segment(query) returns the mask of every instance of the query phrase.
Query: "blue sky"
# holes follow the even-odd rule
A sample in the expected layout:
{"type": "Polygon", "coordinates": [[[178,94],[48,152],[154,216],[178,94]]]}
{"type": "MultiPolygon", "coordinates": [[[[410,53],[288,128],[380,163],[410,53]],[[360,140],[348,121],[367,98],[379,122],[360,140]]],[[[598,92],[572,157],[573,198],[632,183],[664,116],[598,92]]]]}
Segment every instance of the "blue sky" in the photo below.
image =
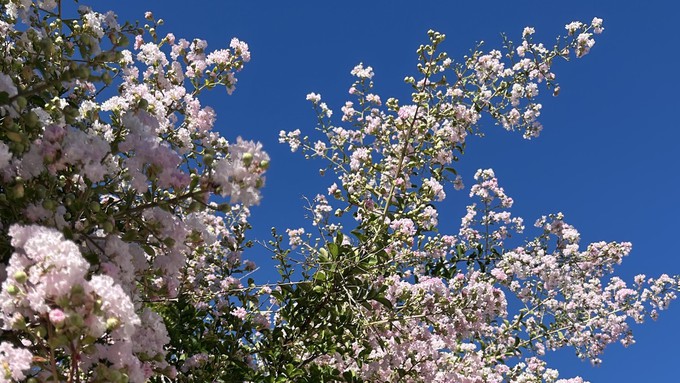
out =
{"type": "MultiPolygon", "coordinates": [[[[238,136],[263,142],[272,159],[262,204],[253,209],[254,235],[266,240],[270,227],[298,227],[304,224],[303,195],[312,197],[333,182],[331,177],[319,178],[317,170],[321,164],[307,161],[277,142],[279,129],[313,131],[316,118],[304,95],[313,91],[320,93],[338,115],[352,80],[348,72],[360,61],[374,68],[377,90],[383,99],[393,96],[406,100],[410,90],[401,80],[415,72],[416,48],[426,41],[426,31],[432,28],[448,35],[444,48],[454,58],[460,57],[482,39],[488,49],[500,46],[500,31],[517,41],[524,26],[533,26],[538,31],[535,40],[552,43],[566,23],[575,20],[589,21],[595,16],[603,18],[605,30],[588,56],[581,60],[559,63],[555,68],[562,90],[559,98],[545,97],[542,112],[543,133],[538,140],[527,141],[496,126],[486,126],[487,138],[471,142],[460,168],[469,186],[475,169],[493,167],[507,193],[516,200],[514,212],[530,222],[541,215],[560,211],[581,231],[583,244],[602,240],[632,241],[634,250],[618,270],[629,280],[636,274],[680,274],[680,256],[677,243],[680,215],[677,146],[680,136],[676,117],[680,79],[677,74],[679,6],[670,1],[624,2],[616,1],[489,1],[482,3],[450,1],[333,1],[113,1],[122,19],[141,19],[147,9],[166,21],[161,33],[172,32],[179,38],[204,38],[214,50],[227,45],[232,36],[249,43],[253,59],[239,76],[237,90],[230,98],[220,89],[202,99],[218,111],[217,128],[231,141],[238,136]]],[[[577,360],[570,349],[550,358],[564,378],[579,375],[593,382],[676,381],[677,346],[680,342],[680,302],[676,302],[657,322],[634,327],[638,342],[627,350],[616,344],[605,351],[603,365],[597,368],[577,360]]],[[[450,191],[451,204],[439,216],[450,228],[458,225],[464,212],[463,194],[450,191]]],[[[267,269],[268,254],[257,249],[246,255],[267,269]]]]}

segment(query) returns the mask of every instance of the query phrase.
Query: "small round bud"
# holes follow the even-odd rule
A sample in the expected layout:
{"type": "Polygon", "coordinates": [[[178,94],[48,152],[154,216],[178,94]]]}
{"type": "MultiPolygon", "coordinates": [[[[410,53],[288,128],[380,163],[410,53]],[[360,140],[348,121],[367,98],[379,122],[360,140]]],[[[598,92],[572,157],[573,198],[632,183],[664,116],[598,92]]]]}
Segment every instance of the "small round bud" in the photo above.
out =
{"type": "Polygon", "coordinates": [[[50,199],[46,200],[44,200],[42,204],[43,208],[44,208],[48,210],[53,211],[56,209],[57,205],[55,201],[50,199]]]}
{"type": "Polygon", "coordinates": [[[21,284],[25,283],[27,279],[27,275],[25,271],[21,270],[20,270],[16,272],[15,272],[13,276],[15,280],[16,281],[21,284]]]}
{"type": "Polygon", "coordinates": [[[23,184],[16,184],[12,189],[12,195],[14,199],[19,199],[24,197],[25,190],[23,184]]]}
{"type": "Polygon", "coordinates": [[[63,324],[66,318],[66,317],[65,313],[60,309],[57,308],[53,309],[49,312],[48,316],[52,324],[53,324],[57,327],[61,327],[63,324]]]}
{"type": "Polygon", "coordinates": [[[120,381],[121,377],[122,374],[117,370],[109,370],[109,377],[110,381],[115,382],[116,382],[120,381]]]}
{"type": "Polygon", "coordinates": [[[206,165],[210,165],[212,164],[214,160],[214,156],[211,154],[205,154],[203,157],[203,161],[206,165]]]}
{"type": "Polygon", "coordinates": [[[18,294],[19,293],[19,289],[14,285],[8,285],[6,289],[7,293],[11,296],[14,296],[18,294]]]}
{"type": "Polygon", "coordinates": [[[247,152],[242,155],[242,159],[245,166],[248,167],[252,162],[253,158],[253,154],[248,152],[247,152]]]}
{"type": "Polygon", "coordinates": [[[71,325],[78,328],[83,327],[84,323],[83,317],[76,313],[72,313],[74,314],[70,314],[68,318],[71,325]]]}
{"type": "Polygon", "coordinates": [[[89,204],[89,207],[91,211],[96,213],[101,211],[101,207],[99,203],[95,201],[94,201],[89,204]]]}
{"type": "Polygon", "coordinates": [[[106,329],[109,331],[111,331],[115,329],[120,325],[120,321],[118,319],[114,317],[111,317],[106,320],[106,329]]]}

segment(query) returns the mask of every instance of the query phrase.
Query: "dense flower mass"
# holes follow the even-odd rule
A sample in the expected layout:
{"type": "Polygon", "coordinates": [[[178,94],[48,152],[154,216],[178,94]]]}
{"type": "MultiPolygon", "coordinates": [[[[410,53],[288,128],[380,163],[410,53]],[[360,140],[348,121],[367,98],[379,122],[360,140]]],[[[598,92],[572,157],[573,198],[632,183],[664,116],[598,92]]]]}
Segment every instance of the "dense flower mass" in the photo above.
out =
{"type": "Polygon", "coordinates": [[[539,94],[543,86],[559,91],[551,65],[559,58],[588,55],[604,25],[602,19],[566,24],[567,35],[552,50],[533,40],[535,28],[524,28],[519,45],[506,42],[506,50],[476,51],[457,62],[439,50],[445,35],[430,30],[429,43],[418,48],[418,74],[406,77],[412,95],[406,102],[374,93],[374,69],[361,63],[350,71],[355,78],[336,124],[332,110],[316,92],[306,96],[317,112],[319,135],[280,131],[279,140],[307,156],[322,159],[337,177],[326,192],[309,199],[310,227],[286,228],[286,239],[275,230],[266,248],[271,251],[281,280],[259,285],[250,275],[259,266],[242,256],[252,243],[248,238],[250,207],[259,203],[270,159],[261,144],[238,137],[231,142],[217,133],[215,111],[201,102],[202,91],[220,86],[230,95],[236,89],[237,74],[251,58],[248,44],[235,38],[225,48],[210,50],[207,41],[159,34],[164,21],[146,11],[144,25],[119,22],[114,12],[99,12],[82,4],[70,14],[59,0],[1,0],[0,9],[0,175],[0,327],[0,382],[394,382],[583,382],[582,378],[564,379],[543,360],[547,351],[572,346],[579,356],[597,363],[605,347],[614,342],[633,343],[629,323],[657,317],[677,296],[679,277],[638,275],[632,284],[610,274],[631,250],[631,243],[601,242],[581,246],[579,232],[558,213],[537,220],[538,236],[517,247],[512,239],[524,232],[524,220],[510,213],[513,203],[491,169],[478,170],[468,193],[471,198],[456,234],[439,233],[440,203],[465,184],[454,166],[462,157],[470,135],[480,133],[485,115],[507,130],[520,130],[525,138],[536,138],[541,130],[539,94]]]}
{"type": "MultiPolygon", "coordinates": [[[[145,29],[119,22],[113,12],[101,13],[81,4],[75,14],[67,14],[60,1],[4,1],[0,4],[3,56],[0,60],[0,160],[3,270],[0,315],[5,333],[13,342],[1,344],[5,379],[50,381],[122,381],[143,382],[160,377],[183,380],[180,369],[190,350],[177,347],[178,331],[167,325],[180,318],[173,310],[188,305],[216,319],[215,309],[228,314],[232,296],[252,296],[248,293],[223,292],[217,287],[239,279],[231,275],[253,269],[253,263],[240,259],[250,206],[259,202],[269,158],[258,143],[240,140],[229,142],[213,130],[216,112],[199,101],[201,90],[223,85],[230,94],[235,88],[236,74],[250,58],[248,44],[232,38],[228,48],[209,52],[207,42],[157,35],[162,22],[148,12],[145,29]],[[230,198],[228,204],[211,203],[212,194],[230,198]],[[219,302],[220,307],[209,308],[209,302],[219,302]]],[[[228,328],[227,322],[213,321],[215,328],[228,328]]]]}

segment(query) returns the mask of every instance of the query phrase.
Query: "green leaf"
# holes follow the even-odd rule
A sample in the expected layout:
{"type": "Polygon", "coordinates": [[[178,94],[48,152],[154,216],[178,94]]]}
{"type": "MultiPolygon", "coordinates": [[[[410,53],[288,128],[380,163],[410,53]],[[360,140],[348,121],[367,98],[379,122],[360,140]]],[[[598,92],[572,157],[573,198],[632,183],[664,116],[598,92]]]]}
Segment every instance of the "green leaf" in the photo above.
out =
{"type": "Polygon", "coordinates": [[[328,246],[329,251],[333,258],[337,258],[339,254],[339,246],[334,243],[329,243],[328,246]]]}
{"type": "Polygon", "coordinates": [[[382,296],[378,296],[374,298],[374,300],[382,304],[387,308],[389,309],[393,309],[393,307],[392,302],[387,299],[386,297],[382,296]]]}

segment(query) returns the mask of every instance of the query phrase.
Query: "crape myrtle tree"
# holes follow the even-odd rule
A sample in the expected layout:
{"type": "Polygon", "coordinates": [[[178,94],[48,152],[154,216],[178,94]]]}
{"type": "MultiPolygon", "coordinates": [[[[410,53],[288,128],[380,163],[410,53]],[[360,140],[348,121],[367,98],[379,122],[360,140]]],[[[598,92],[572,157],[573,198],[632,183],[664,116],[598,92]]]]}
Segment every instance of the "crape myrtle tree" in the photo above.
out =
{"type": "Polygon", "coordinates": [[[582,382],[582,378],[563,379],[543,361],[547,351],[572,346],[580,357],[596,363],[604,347],[613,342],[632,343],[629,323],[653,318],[675,298],[679,278],[638,276],[630,284],[610,274],[631,249],[630,243],[579,244],[579,234],[559,213],[543,217],[535,223],[538,236],[515,248],[507,239],[524,230],[523,220],[510,214],[512,202],[490,169],[478,170],[468,191],[472,199],[457,233],[438,233],[438,208],[448,193],[466,189],[454,166],[466,148],[466,136],[483,133],[480,122],[492,121],[529,139],[540,134],[538,89],[559,90],[551,67],[556,60],[585,56],[602,30],[602,20],[570,23],[552,48],[533,41],[534,29],[525,27],[518,45],[506,40],[501,51],[476,49],[456,62],[438,48],[445,36],[431,30],[428,43],[418,48],[417,74],[406,78],[412,96],[404,101],[373,94],[372,68],[360,64],[351,71],[356,78],[338,119],[315,92],[307,96],[318,114],[317,139],[298,131],[280,132],[280,140],[308,156],[323,159],[335,182],[309,202],[310,226],[276,231],[266,245],[282,278],[275,284],[259,284],[249,276],[256,264],[243,258],[250,206],[258,204],[269,159],[260,144],[240,138],[228,141],[214,130],[215,112],[200,102],[200,93],[214,87],[236,88],[236,74],[251,59],[247,44],[233,38],[226,49],[209,50],[205,40],[188,40],[160,31],[163,22],[147,12],[144,24],[119,22],[114,14],[56,1],[1,0],[0,115],[0,252],[3,268],[0,298],[0,381],[15,382],[582,382]]]}

